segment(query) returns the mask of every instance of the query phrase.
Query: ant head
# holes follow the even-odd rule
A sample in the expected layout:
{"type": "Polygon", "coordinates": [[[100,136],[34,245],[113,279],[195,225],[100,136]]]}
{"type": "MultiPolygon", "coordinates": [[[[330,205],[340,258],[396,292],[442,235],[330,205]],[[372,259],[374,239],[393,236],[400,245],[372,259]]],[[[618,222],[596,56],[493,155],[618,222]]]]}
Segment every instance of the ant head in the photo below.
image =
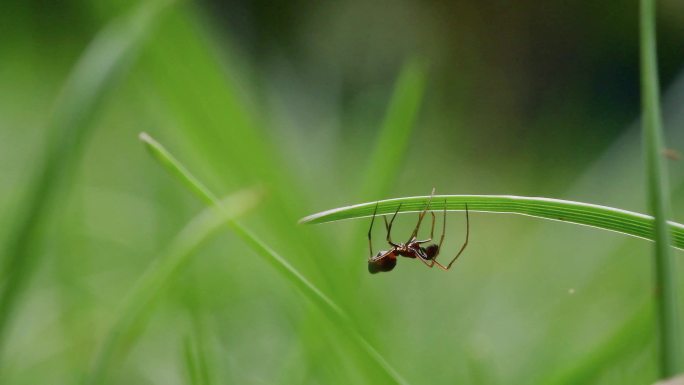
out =
{"type": "Polygon", "coordinates": [[[439,246],[436,244],[431,244],[424,248],[425,255],[426,255],[428,260],[432,260],[437,254],[439,251],[439,246]]]}
{"type": "MultiPolygon", "coordinates": [[[[371,274],[375,274],[379,272],[388,272],[392,270],[396,265],[396,257],[389,255],[383,258],[368,262],[368,270],[371,274]]],[[[386,252],[380,251],[376,256],[376,257],[381,255],[386,252]]]]}

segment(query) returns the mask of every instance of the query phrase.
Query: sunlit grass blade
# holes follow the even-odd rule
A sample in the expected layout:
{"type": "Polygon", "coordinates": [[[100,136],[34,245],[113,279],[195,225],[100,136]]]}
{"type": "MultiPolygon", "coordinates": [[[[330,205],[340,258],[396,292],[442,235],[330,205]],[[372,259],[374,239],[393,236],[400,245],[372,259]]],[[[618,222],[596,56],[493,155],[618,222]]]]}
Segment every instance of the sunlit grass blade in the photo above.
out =
{"type": "Polygon", "coordinates": [[[409,142],[419,111],[425,88],[425,72],[422,64],[417,59],[407,61],[396,82],[375,147],[372,152],[372,157],[364,174],[361,195],[374,197],[387,191],[397,176],[398,172],[401,168],[403,159],[406,155],[409,142]]]}
{"type": "MultiPolygon", "coordinates": [[[[400,384],[408,384],[401,376],[367,340],[358,330],[349,316],[346,312],[296,269],[284,258],[272,249],[249,230],[236,221],[229,221],[228,226],[251,248],[260,256],[266,260],[275,270],[294,286],[332,321],[334,325],[341,327],[362,350],[377,363],[379,368],[393,381],[400,384]]],[[[220,203],[214,199],[215,195],[207,187],[202,184],[174,157],[159,143],[148,135],[143,133],[140,138],[154,157],[184,184],[202,200],[220,208],[220,203]]]]}
{"type": "MultiPolygon", "coordinates": [[[[547,198],[494,195],[435,195],[430,206],[430,210],[439,211],[445,208],[449,211],[464,211],[466,207],[472,212],[482,212],[516,214],[589,226],[608,230],[646,239],[653,240],[653,218],[646,215],[615,208],[587,203],[547,198]]],[[[317,213],[303,218],[299,223],[322,223],[354,218],[371,217],[377,204],[377,215],[393,214],[401,203],[400,212],[417,212],[424,209],[428,203],[429,196],[412,197],[391,199],[348,206],[317,213]]],[[[669,228],[673,238],[673,246],[684,250],[684,225],[669,221],[669,228]]]]}
{"type": "Polygon", "coordinates": [[[158,18],[164,8],[161,3],[147,3],[122,19],[118,19],[106,26],[91,42],[69,75],[57,100],[48,130],[49,134],[43,158],[32,179],[25,200],[16,217],[15,224],[3,250],[2,285],[0,296],[0,348],[5,340],[4,335],[17,298],[40,254],[41,232],[46,219],[55,203],[60,188],[68,186],[76,165],[93,126],[93,122],[103,106],[107,96],[112,92],[121,77],[130,66],[152,25],[158,18]]]}
{"type": "Polygon", "coordinates": [[[206,210],[192,220],[178,235],[169,246],[167,250],[144,274],[129,294],[125,303],[119,313],[119,317],[109,333],[103,343],[92,370],[86,378],[85,384],[100,384],[104,382],[107,370],[113,363],[123,344],[132,342],[126,340],[148,309],[150,304],[162,292],[189,261],[194,251],[214,234],[223,226],[255,206],[260,198],[260,194],[252,190],[245,190],[234,194],[221,201],[217,201],[217,206],[206,210]]]}
{"type": "Polygon", "coordinates": [[[640,48],[641,70],[642,118],[644,148],[647,178],[647,186],[650,206],[655,218],[655,243],[654,252],[656,305],[658,310],[660,378],[666,378],[679,373],[684,368],[682,344],[680,330],[678,289],[679,291],[677,260],[668,246],[670,242],[667,220],[670,216],[670,201],[666,167],[663,157],[663,145],[656,49],[655,4],[654,0],[640,0],[640,48]]]}

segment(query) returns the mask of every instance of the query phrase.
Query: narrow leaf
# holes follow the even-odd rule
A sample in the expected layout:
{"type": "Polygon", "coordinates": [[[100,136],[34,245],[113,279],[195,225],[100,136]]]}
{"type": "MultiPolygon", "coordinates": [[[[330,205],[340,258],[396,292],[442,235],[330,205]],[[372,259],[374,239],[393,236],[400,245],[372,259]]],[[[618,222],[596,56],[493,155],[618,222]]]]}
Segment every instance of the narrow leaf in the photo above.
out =
{"type": "Polygon", "coordinates": [[[252,190],[246,190],[232,195],[222,201],[217,201],[220,211],[214,207],[206,210],[192,220],[178,235],[170,244],[167,251],[151,266],[132,289],[120,311],[119,316],[103,343],[92,370],[86,378],[85,384],[102,384],[106,376],[107,369],[111,367],[116,358],[116,353],[122,353],[124,342],[131,343],[130,338],[131,331],[134,327],[138,326],[153,300],[161,295],[163,291],[189,261],[195,250],[227,223],[254,207],[259,199],[259,195],[252,190]]]}
{"type": "MultiPolygon", "coordinates": [[[[440,211],[446,207],[447,211],[464,211],[467,205],[469,212],[482,212],[516,214],[589,226],[621,233],[650,240],[654,239],[653,226],[654,222],[653,217],[625,210],[604,206],[573,201],[534,197],[494,195],[434,195],[429,210],[440,211]]],[[[429,196],[412,197],[391,199],[365,203],[333,209],[308,216],[302,219],[299,223],[321,223],[372,216],[377,204],[377,215],[393,214],[401,203],[400,213],[422,211],[428,203],[429,196]]],[[[668,221],[668,226],[673,238],[673,246],[684,250],[684,225],[668,221]]]]}
{"type": "Polygon", "coordinates": [[[56,103],[50,124],[47,130],[49,137],[44,151],[45,155],[31,180],[25,201],[19,210],[3,254],[2,278],[4,282],[0,290],[0,348],[4,341],[4,334],[17,297],[30,276],[34,266],[38,263],[43,228],[60,190],[69,184],[96,117],[101,110],[108,95],[112,93],[120,77],[126,72],[153,24],[159,17],[166,3],[145,3],[130,14],[107,25],[91,42],[71,72],[56,103]]]}
{"type": "MultiPolygon", "coordinates": [[[[358,330],[347,313],[284,258],[272,249],[249,230],[236,221],[229,221],[228,226],[251,248],[260,256],[264,258],[273,268],[295,287],[331,320],[333,324],[339,327],[349,335],[352,341],[364,351],[393,382],[400,384],[408,384],[401,376],[367,340],[358,330]]],[[[153,155],[171,174],[176,176],[193,192],[202,200],[220,208],[220,203],[214,199],[215,195],[195,178],[188,170],[159,143],[146,134],[141,134],[140,138],[153,155]]]]}
{"type": "Polygon", "coordinates": [[[655,236],[654,259],[656,304],[658,313],[660,368],[661,378],[667,378],[681,372],[684,367],[684,351],[682,347],[678,292],[679,282],[677,260],[670,250],[670,233],[667,219],[670,215],[669,187],[666,168],[663,157],[663,144],[656,51],[655,20],[655,2],[651,0],[640,0],[640,37],[642,120],[648,195],[651,210],[655,217],[655,236]]]}

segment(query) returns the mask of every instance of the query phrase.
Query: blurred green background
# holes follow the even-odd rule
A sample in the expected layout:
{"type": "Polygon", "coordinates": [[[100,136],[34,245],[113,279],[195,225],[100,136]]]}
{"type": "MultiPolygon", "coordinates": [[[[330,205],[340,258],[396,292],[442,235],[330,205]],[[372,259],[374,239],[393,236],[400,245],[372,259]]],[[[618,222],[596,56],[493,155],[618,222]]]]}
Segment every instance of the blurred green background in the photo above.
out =
{"type": "MultiPolygon", "coordinates": [[[[296,220],[315,211],[391,197],[428,194],[433,186],[441,194],[514,194],[578,200],[644,212],[646,202],[638,125],[639,89],[637,2],[436,1],[401,0],[316,2],[247,0],[178,2],[156,16],[144,40],[96,105],[68,105],[91,119],[73,118],[88,130],[73,148],[54,144],[69,141],[68,129],[56,122],[66,97],[61,90],[82,54],[108,22],[126,17],[142,5],[134,1],[3,1],[0,7],[0,232],[4,288],[11,277],[23,277],[1,339],[0,384],[73,384],[83,380],[135,282],[203,205],[172,178],[145,152],[136,135],[145,130],[159,140],[220,196],[257,185],[266,192],[263,202],[243,218],[244,223],[348,312],[363,335],[410,384],[546,384],[550,383],[647,384],[656,379],[650,243],[594,229],[515,216],[472,213],[470,246],[451,272],[433,271],[414,261],[401,259],[392,274],[367,274],[366,220],[311,226],[298,225],[296,220]],[[30,248],[31,261],[18,275],[9,244],[25,219],[31,196],[48,197],[33,183],[45,165],[67,164],[47,182],[56,187],[32,222],[38,229],[18,247],[30,248]]],[[[105,374],[110,384],[336,384],[388,382],[382,371],[290,284],[227,230],[203,246],[148,312],[105,374]],[[196,348],[204,376],[195,376],[187,353],[196,348]]],[[[658,40],[667,145],[675,150],[684,151],[684,2],[659,1],[658,40]]],[[[684,167],[677,161],[669,163],[676,221],[684,203],[684,167]]],[[[464,215],[451,212],[444,254],[455,252],[463,241],[464,215]]],[[[416,216],[402,214],[394,234],[409,234],[416,216]]],[[[376,226],[374,247],[382,248],[384,232],[376,226]]]]}

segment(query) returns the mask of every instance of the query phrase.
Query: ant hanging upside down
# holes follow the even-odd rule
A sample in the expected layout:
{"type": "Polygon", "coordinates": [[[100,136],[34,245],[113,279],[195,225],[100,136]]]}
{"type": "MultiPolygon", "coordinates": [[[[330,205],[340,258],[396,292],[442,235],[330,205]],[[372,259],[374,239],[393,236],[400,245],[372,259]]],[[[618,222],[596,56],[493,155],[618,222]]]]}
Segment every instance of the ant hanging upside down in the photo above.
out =
{"type": "Polygon", "coordinates": [[[383,216],[387,233],[386,240],[392,248],[386,251],[380,251],[373,257],[371,234],[378,207],[377,202],[375,207],[368,234],[369,247],[370,253],[368,261],[368,271],[373,274],[380,272],[389,272],[396,266],[397,260],[397,256],[418,259],[431,269],[435,265],[445,271],[448,270],[465,249],[468,243],[469,231],[469,214],[467,204],[465,205],[466,219],[466,232],[465,241],[456,255],[447,265],[440,264],[436,259],[440,252],[445,237],[446,223],[446,200],[445,202],[442,233],[439,244],[422,245],[432,241],[434,233],[435,223],[435,214],[431,210],[432,220],[430,237],[425,240],[417,240],[417,236],[423,219],[429,209],[435,190],[433,189],[427,205],[423,211],[419,214],[417,223],[409,239],[406,243],[393,243],[391,236],[391,231],[394,220],[402,205],[400,204],[388,224],[386,216],[383,216]]]}

